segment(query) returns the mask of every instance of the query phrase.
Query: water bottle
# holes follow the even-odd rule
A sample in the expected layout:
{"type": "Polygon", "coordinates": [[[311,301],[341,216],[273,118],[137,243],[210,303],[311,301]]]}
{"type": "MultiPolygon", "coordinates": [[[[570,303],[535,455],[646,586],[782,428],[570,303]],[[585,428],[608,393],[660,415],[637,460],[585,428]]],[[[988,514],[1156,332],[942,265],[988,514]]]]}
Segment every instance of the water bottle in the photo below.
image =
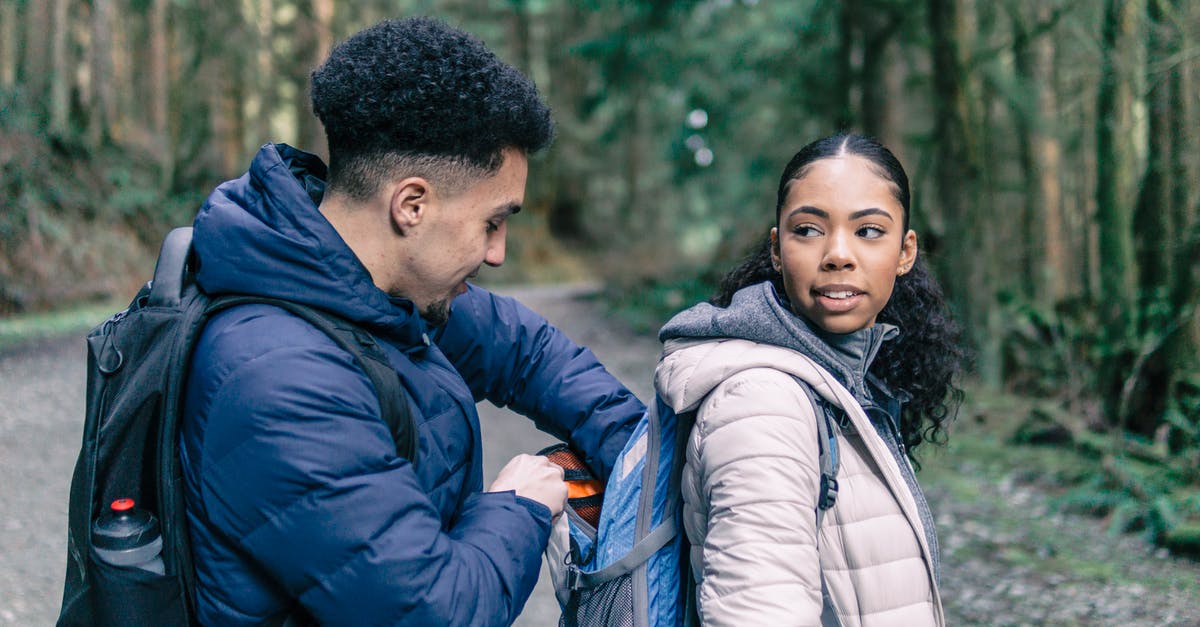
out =
{"type": "Polygon", "coordinates": [[[148,511],[135,507],[134,499],[122,498],[112,502],[108,511],[96,518],[92,530],[92,545],[100,559],[115,566],[138,568],[161,575],[165,573],[164,563],[161,555],[162,541],[159,522],[155,516],[148,511]]]}

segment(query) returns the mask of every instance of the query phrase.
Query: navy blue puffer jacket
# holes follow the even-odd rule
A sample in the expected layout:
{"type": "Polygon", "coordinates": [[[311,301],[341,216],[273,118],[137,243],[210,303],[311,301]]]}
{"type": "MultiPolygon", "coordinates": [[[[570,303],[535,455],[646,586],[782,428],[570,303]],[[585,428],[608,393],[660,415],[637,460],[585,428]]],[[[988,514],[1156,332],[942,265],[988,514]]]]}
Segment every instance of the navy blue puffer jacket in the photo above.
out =
{"type": "Polygon", "coordinates": [[[454,301],[450,321],[435,332],[427,328],[410,301],[389,297],[376,287],[359,261],[317,209],[326,169],[316,157],[284,145],[266,145],[245,176],[217,187],[195,219],[194,242],[200,262],[197,281],[210,294],[241,293],[283,298],[330,310],[369,329],[381,342],[412,397],[419,433],[418,467],[398,457],[368,378],[323,332],[277,308],[251,304],[220,313],[206,327],[192,361],[180,442],[197,577],[198,615],[203,624],[256,624],[280,618],[298,602],[321,624],[507,625],[519,614],[536,581],[550,523],[547,507],[511,493],[482,493],[481,441],[475,402],[485,398],[532,417],[541,429],[567,440],[586,455],[593,468],[605,477],[643,408],[640,402],[603,369],[592,355],[517,302],[474,287],[454,301]]]}

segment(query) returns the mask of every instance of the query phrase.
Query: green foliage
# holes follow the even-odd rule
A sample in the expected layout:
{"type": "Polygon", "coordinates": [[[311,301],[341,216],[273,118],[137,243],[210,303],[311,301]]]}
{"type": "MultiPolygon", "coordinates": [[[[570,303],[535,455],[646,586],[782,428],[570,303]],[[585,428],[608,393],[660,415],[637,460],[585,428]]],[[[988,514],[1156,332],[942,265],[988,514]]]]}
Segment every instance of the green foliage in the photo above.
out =
{"type": "Polygon", "coordinates": [[[1054,399],[1039,399],[993,392],[974,385],[969,391],[958,422],[953,425],[946,450],[931,449],[923,461],[922,481],[949,491],[964,501],[981,498],[976,484],[981,476],[993,483],[1035,484],[1052,495],[1049,505],[1059,511],[1104,519],[1110,534],[1135,533],[1174,552],[1185,554],[1189,530],[1200,522],[1200,488],[1194,478],[1194,463],[1190,472],[1181,458],[1155,454],[1155,447],[1144,438],[1095,433],[1080,426],[1074,433],[1060,427],[1068,418],[1054,399]],[[1032,433],[1044,435],[1050,429],[1054,437],[1030,437],[1032,433]]]}
{"type": "Polygon", "coordinates": [[[671,316],[696,303],[708,300],[715,291],[716,284],[712,277],[704,276],[667,280],[649,278],[627,285],[610,284],[605,293],[605,299],[617,314],[631,326],[636,333],[655,334],[671,316]]]}
{"type": "Polygon", "coordinates": [[[0,315],[73,306],[79,303],[123,297],[151,271],[158,243],[169,227],[189,222],[200,200],[196,193],[168,197],[157,187],[155,163],[131,148],[109,147],[93,152],[67,141],[49,139],[41,132],[29,130],[18,120],[0,119],[0,195],[11,200],[10,211],[0,212],[0,315]]]}

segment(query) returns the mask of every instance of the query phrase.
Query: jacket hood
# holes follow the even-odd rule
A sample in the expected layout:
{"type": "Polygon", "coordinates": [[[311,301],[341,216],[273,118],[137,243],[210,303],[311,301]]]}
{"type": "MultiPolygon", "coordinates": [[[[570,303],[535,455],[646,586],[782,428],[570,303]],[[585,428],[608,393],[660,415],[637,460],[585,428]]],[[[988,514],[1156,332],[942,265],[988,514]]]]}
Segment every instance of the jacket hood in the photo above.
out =
{"type": "Polygon", "coordinates": [[[216,188],[202,206],[194,222],[193,246],[200,262],[196,280],[208,294],[245,294],[290,300],[332,312],[403,346],[428,346],[424,323],[411,300],[390,297],[373,283],[371,275],[317,208],[325,188],[326,165],[316,156],[284,144],[266,144],[258,151],[247,173],[216,188]]]}
{"type": "MultiPolygon", "coordinates": [[[[787,349],[806,355],[832,375],[860,401],[868,393],[866,383],[867,371],[883,342],[898,335],[897,327],[883,322],[850,334],[831,334],[818,329],[791,311],[769,281],[742,288],[735,293],[728,307],[720,307],[707,303],[700,303],[674,316],[660,331],[659,337],[664,343],[664,352],[658,376],[659,391],[672,395],[671,390],[681,385],[689,388],[685,396],[698,402],[713,387],[735,372],[752,367],[766,367],[789,370],[784,354],[774,350],[761,351],[739,341],[717,349],[712,343],[717,340],[747,340],[756,344],[787,349]],[[735,349],[738,355],[723,354],[735,349]],[[702,381],[712,383],[697,386],[702,381]]],[[[676,406],[678,412],[686,407],[676,406]]]]}

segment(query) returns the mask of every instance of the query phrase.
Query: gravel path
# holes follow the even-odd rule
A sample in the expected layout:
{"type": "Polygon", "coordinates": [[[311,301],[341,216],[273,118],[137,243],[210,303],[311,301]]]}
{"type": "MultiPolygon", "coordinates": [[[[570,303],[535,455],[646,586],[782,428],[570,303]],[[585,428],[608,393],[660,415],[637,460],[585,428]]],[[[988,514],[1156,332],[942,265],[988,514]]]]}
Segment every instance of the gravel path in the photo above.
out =
{"type": "MultiPolygon", "coordinates": [[[[1200,625],[1200,564],[1166,557],[1133,536],[1109,537],[1096,520],[1052,514],[1045,493],[1008,477],[984,477],[967,462],[956,462],[974,498],[955,498],[962,493],[936,484],[929,489],[943,547],[943,584],[950,625],[1200,625]]],[[[85,352],[80,338],[70,338],[0,355],[0,513],[0,625],[51,625],[57,615],[65,560],[65,529],[68,483],[79,444],[85,352]]],[[[551,320],[576,341],[592,348],[609,369],[644,399],[650,397],[651,376],[660,345],[652,338],[632,335],[614,323],[598,304],[586,297],[592,290],[582,287],[505,289],[551,320]]],[[[551,438],[535,430],[529,421],[485,403],[480,406],[485,440],[485,473],[489,480],[512,455],[537,450],[551,438]]],[[[553,625],[558,609],[544,575],[517,625],[553,625]]]]}

